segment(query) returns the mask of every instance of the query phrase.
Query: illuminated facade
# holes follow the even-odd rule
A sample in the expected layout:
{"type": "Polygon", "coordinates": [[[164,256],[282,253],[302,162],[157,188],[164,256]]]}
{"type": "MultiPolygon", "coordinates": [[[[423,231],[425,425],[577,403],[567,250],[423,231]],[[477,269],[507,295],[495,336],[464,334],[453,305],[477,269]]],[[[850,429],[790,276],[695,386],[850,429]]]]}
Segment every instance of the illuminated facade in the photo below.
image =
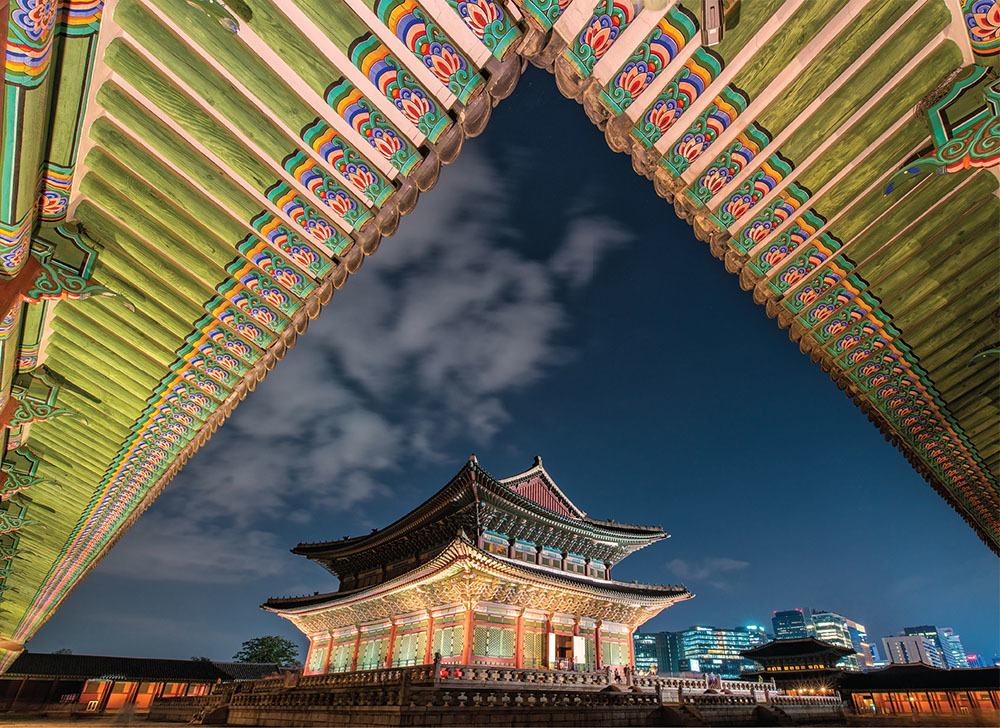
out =
{"type": "Polygon", "coordinates": [[[739,677],[741,673],[756,668],[754,661],[743,656],[741,652],[762,644],[768,640],[764,628],[754,625],[727,629],[705,626],[694,626],[678,634],[681,654],[680,671],[712,673],[725,677],[739,677]]]}
{"type": "Polygon", "coordinates": [[[775,611],[772,620],[775,639],[800,639],[805,638],[813,634],[811,621],[807,611],[797,608],[792,610],[780,611],[775,611]]]}
{"type": "Polygon", "coordinates": [[[930,625],[903,628],[903,634],[907,636],[920,635],[931,640],[939,653],[944,666],[950,669],[963,668],[968,666],[965,651],[959,636],[949,627],[938,627],[930,625]]]}
{"type": "Polygon", "coordinates": [[[269,600],[263,607],[293,622],[311,640],[305,667],[306,675],[428,664],[438,655],[444,664],[596,670],[634,665],[633,636],[636,628],[673,603],[693,596],[683,587],[624,583],[611,580],[611,569],[630,553],[667,537],[661,528],[625,525],[591,519],[565,496],[542,466],[540,457],[529,470],[506,479],[495,479],[472,458],[442,490],[395,523],[364,536],[297,546],[293,551],[323,565],[340,579],[339,592],[269,600]]]}
{"type": "Polygon", "coordinates": [[[884,637],[882,640],[886,655],[890,662],[894,664],[901,664],[920,663],[930,666],[940,668],[947,667],[943,656],[936,643],[932,638],[921,634],[884,637]]]}
{"type": "Polygon", "coordinates": [[[840,661],[839,665],[850,671],[856,671],[873,667],[877,654],[868,640],[867,631],[864,625],[838,614],[830,612],[818,612],[814,611],[811,616],[811,623],[814,636],[820,640],[852,649],[854,654],[846,656],[840,661]]]}

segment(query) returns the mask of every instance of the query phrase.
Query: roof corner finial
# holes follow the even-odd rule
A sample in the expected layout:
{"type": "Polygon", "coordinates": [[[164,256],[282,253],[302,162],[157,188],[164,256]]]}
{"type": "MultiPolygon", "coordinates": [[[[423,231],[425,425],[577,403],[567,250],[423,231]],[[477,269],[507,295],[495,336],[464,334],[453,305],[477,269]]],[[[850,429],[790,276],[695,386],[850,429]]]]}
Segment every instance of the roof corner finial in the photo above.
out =
{"type": "Polygon", "coordinates": [[[542,465],[542,458],[539,454],[534,457],[534,466],[539,467],[543,466],[542,465]]]}
{"type": "Polygon", "coordinates": [[[471,453],[469,457],[469,464],[472,465],[478,465],[478,460],[475,454],[476,453],[471,453]]]}

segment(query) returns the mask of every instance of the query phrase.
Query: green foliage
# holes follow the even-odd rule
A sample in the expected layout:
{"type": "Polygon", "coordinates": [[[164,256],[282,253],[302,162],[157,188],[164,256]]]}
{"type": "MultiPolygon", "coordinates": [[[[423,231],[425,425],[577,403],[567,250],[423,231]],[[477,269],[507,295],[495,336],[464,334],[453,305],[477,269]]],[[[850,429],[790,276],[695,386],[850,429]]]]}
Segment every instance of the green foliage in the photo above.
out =
{"type": "Polygon", "coordinates": [[[201,662],[211,662],[211,659],[205,656],[192,656],[190,661],[201,662]]]}
{"type": "Polygon", "coordinates": [[[233,656],[234,660],[245,663],[275,663],[282,667],[296,667],[300,665],[298,659],[298,646],[288,639],[278,636],[271,635],[254,638],[243,642],[240,651],[233,656]]]}

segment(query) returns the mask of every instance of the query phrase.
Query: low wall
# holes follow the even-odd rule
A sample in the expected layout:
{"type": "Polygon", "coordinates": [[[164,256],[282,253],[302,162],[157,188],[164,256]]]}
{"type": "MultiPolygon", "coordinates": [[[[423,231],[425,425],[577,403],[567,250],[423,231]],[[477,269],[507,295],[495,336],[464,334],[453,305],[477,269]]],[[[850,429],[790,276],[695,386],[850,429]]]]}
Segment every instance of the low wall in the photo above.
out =
{"type": "Polygon", "coordinates": [[[780,708],[755,687],[728,693],[708,692],[694,693],[695,684],[630,685],[613,682],[604,675],[553,671],[421,666],[290,679],[274,679],[218,686],[211,696],[158,699],[150,709],[150,720],[187,721],[197,717],[198,722],[248,726],[421,726],[444,725],[494,726],[577,725],[614,726],[681,725],[747,725],[844,720],[840,699],[772,696],[783,703],[780,708]]]}

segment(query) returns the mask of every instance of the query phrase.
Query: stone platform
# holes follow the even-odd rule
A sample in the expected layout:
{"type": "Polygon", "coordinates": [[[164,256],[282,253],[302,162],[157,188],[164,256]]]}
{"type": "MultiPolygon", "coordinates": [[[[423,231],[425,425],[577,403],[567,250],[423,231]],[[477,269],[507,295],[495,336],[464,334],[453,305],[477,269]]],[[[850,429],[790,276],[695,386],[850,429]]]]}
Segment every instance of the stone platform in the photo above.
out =
{"type": "Polygon", "coordinates": [[[706,680],[659,676],[634,677],[607,673],[449,665],[418,666],[301,677],[295,675],[252,682],[219,684],[211,695],[156,700],[150,708],[150,719],[248,726],[426,726],[453,725],[476,726],[516,726],[787,725],[845,721],[840,696],[812,697],[784,695],[770,683],[723,681],[710,687],[706,680]]]}

